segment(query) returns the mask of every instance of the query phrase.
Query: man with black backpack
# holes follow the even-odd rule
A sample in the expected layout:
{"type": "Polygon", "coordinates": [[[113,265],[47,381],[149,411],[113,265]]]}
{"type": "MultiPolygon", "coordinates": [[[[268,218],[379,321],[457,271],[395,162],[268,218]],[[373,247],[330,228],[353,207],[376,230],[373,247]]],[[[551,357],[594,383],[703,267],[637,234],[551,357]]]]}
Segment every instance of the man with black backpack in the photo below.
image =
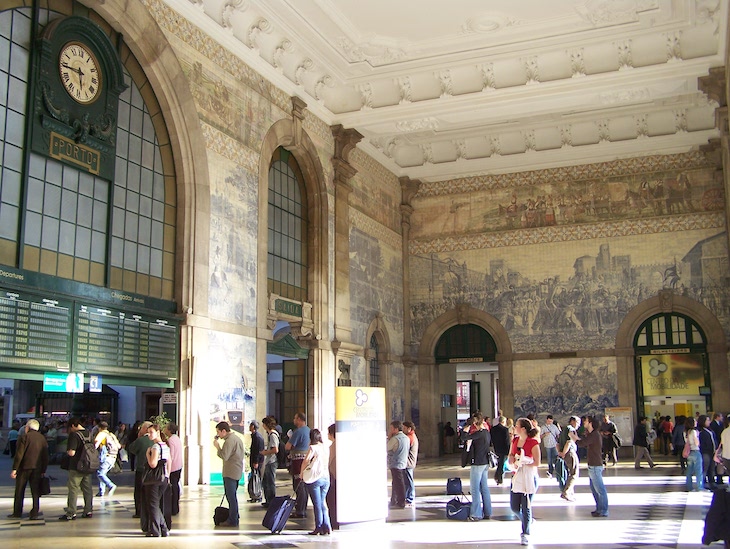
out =
{"type": "Polygon", "coordinates": [[[69,433],[67,447],[67,457],[62,462],[62,468],[68,468],[68,497],[64,515],[59,516],[60,521],[76,520],[77,502],[79,491],[83,492],[84,501],[83,518],[91,518],[93,510],[93,489],[90,475],[96,471],[100,465],[98,452],[94,446],[94,442],[84,428],[80,419],[73,418],[69,420],[69,433]]]}

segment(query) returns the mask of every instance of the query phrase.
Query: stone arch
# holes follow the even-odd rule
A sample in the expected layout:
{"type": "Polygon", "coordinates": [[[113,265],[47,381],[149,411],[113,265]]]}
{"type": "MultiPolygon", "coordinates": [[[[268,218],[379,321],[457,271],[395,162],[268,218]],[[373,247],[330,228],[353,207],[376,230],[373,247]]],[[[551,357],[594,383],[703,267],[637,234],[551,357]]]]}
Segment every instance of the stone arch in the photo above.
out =
{"type": "Polygon", "coordinates": [[[692,318],[702,329],[707,339],[707,348],[713,392],[713,406],[718,410],[726,410],[730,408],[730,374],[728,370],[728,346],[724,329],[712,311],[699,302],[687,297],[678,295],[669,290],[662,290],[657,295],[638,304],[627,313],[617,331],[615,345],[617,360],[617,370],[619,401],[620,406],[636,407],[635,366],[633,340],[638,329],[648,318],[660,313],[679,313],[692,318]]]}
{"type": "Polygon", "coordinates": [[[497,356],[499,380],[500,406],[506,415],[512,417],[514,405],[512,365],[513,355],[511,343],[507,332],[498,320],[490,314],[466,304],[460,304],[455,308],[444,313],[432,321],[424,332],[418,350],[417,360],[419,384],[420,427],[421,446],[427,455],[438,455],[438,424],[440,420],[440,405],[438,385],[438,366],[435,360],[435,350],[439,339],[447,329],[458,324],[473,324],[486,330],[493,338],[497,348],[497,356]]]}
{"type": "MultiPolygon", "coordinates": [[[[272,156],[278,147],[283,147],[293,154],[304,176],[310,227],[308,247],[308,276],[309,302],[313,305],[314,337],[318,339],[324,336],[327,324],[327,315],[328,213],[328,198],[324,174],[316,148],[310,138],[300,127],[297,110],[302,107],[298,99],[294,99],[294,119],[281,119],[271,126],[263,139],[259,161],[259,229],[264,231],[268,223],[268,174],[272,156]]],[[[268,308],[266,283],[267,277],[268,250],[260,244],[258,252],[258,316],[260,325],[266,320],[268,308]]]]}
{"type": "MultiPolygon", "coordinates": [[[[283,147],[293,154],[305,179],[304,184],[307,200],[309,225],[308,244],[308,301],[312,306],[313,333],[310,340],[300,340],[299,344],[310,348],[307,377],[308,397],[307,408],[311,424],[322,425],[332,419],[323,417],[327,410],[334,410],[334,400],[336,369],[331,352],[319,342],[328,340],[328,291],[329,286],[328,263],[329,238],[328,233],[328,197],[325,177],[315,145],[302,127],[304,104],[299,98],[292,98],[292,118],[279,120],[270,127],[262,142],[259,160],[258,181],[259,185],[258,222],[260,234],[266,235],[268,223],[268,175],[272,157],[278,147],[283,147]]],[[[257,268],[258,281],[257,302],[258,333],[262,335],[257,344],[257,363],[266,364],[266,340],[272,337],[267,321],[269,303],[267,285],[268,248],[266,236],[258,239],[257,268]]],[[[260,368],[257,377],[257,384],[266,386],[266,368],[260,368]]],[[[264,403],[257,402],[257,414],[266,414],[264,403]]]]}
{"type": "Polygon", "coordinates": [[[178,204],[176,266],[175,298],[183,313],[207,316],[208,307],[210,198],[208,163],[206,145],[196,107],[185,75],[173,50],[159,26],[146,8],[138,2],[121,3],[80,0],[80,2],[96,12],[117,32],[124,36],[125,43],[144,69],[145,75],[153,88],[161,109],[161,115],[168,130],[176,174],[178,204]]]}

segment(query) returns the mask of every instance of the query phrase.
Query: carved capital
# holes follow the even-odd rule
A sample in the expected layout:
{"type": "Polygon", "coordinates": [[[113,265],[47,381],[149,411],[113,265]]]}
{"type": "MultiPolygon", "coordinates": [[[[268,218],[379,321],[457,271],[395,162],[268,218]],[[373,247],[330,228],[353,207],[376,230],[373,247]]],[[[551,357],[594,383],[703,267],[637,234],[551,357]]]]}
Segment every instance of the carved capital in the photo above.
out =
{"type": "Polygon", "coordinates": [[[725,71],[724,67],[717,67],[709,70],[709,75],[698,78],[698,88],[707,95],[709,99],[716,101],[720,107],[725,107],[727,104],[726,90],[725,71]]]}
{"type": "Polygon", "coordinates": [[[338,159],[345,163],[349,163],[349,155],[363,137],[360,133],[353,129],[346,129],[341,125],[335,125],[330,128],[335,139],[335,150],[334,159],[338,159]]]}
{"type": "Polygon", "coordinates": [[[402,194],[401,204],[410,205],[412,199],[418,191],[421,185],[421,180],[413,180],[406,176],[404,176],[399,178],[402,194]]]}

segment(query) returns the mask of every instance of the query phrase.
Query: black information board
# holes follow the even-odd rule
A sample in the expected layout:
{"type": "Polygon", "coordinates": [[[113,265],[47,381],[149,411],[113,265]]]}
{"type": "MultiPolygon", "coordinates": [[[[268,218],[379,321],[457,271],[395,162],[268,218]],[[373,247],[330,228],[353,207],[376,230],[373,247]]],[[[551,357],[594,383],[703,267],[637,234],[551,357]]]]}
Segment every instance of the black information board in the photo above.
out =
{"type": "Polygon", "coordinates": [[[177,354],[178,325],[168,320],[102,307],[85,305],[76,303],[74,326],[74,364],[76,368],[82,368],[90,373],[163,377],[173,379],[177,378],[178,361],[177,354]]]}
{"type": "Polygon", "coordinates": [[[18,292],[4,291],[0,295],[0,363],[45,371],[68,370],[70,366],[71,350],[72,303],[18,292]]]}

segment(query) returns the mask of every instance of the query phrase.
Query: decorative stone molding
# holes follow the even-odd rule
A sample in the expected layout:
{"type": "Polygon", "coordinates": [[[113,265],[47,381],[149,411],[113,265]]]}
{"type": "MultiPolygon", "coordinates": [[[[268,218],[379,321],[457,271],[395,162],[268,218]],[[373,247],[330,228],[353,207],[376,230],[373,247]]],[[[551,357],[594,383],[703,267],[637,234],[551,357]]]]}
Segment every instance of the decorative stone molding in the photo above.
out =
{"type": "Polygon", "coordinates": [[[727,102],[726,88],[725,67],[711,68],[708,75],[698,78],[698,86],[699,90],[705,93],[709,99],[713,100],[721,107],[726,106],[727,102]]]}
{"type": "Polygon", "coordinates": [[[273,331],[278,321],[285,321],[289,323],[292,335],[296,338],[309,339],[313,338],[314,325],[312,315],[313,308],[311,303],[289,299],[276,294],[271,293],[269,296],[269,302],[267,318],[267,328],[273,331]],[[295,314],[298,312],[302,314],[295,314]]]}
{"type": "Polygon", "coordinates": [[[549,243],[588,240],[636,235],[679,232],[690,230],[714,228],[722,230],[725,226],[725,217],[723,212],[710,212],[712,213],[680,215],[662,218],[652,218],[626,221],[551,227],[543,227],[539,230],[519,230],[496,233],[483,233],[453,237],[447,237],[424,240],[410,240],[409,245],[409,255],[419,255],[468,250],[488,249],[549,243]]]}
{"type": "Polygon", "coordinates": [[[570,181],[575,182],[598,178],[615,177],[662,171],[719,167],[713,159],[698,150],[675,155],[655,155],[621,159],[609,162],[586,164],[514,173],[491,175],[486,174],[436,182],[423,182],[419,187],[416,197],[437,196],[519,187],[570,181]]]}
{"type": "Polygon", "coordinates": [[[428,117],[426,118],[412,120],[400,121],[396,122],[395,126],[398,131],[411,133],[429,130],[437,130],[439,127],[439,123],[437,119],[433,117],[428,117]]]}
{"type": "Polygon", "coordinates": [[[671,290],[661,290],[658,295],[659,299],[659,306],[660,310],[664,313],[670,313],[673,308],[673,304],[674,292],[671,290]]]}

